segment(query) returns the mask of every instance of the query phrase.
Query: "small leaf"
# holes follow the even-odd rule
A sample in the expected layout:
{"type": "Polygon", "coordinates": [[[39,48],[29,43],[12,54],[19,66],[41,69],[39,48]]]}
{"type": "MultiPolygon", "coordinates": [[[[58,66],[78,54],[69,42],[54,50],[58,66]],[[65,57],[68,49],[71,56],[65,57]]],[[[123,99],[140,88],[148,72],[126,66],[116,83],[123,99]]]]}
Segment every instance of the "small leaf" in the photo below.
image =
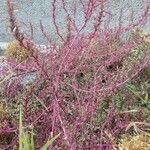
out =
{"type": "Polygon", "coordinates": [[[148,93],[146,93],[144,98],[144,102],[147,104],[148,104],[149,98],[148,93]]]}
{"type": "Polygon", "coordinates": [[[60,133],[54,137],[53,138],[48,140],[46,144],[40,149],[42,150],[47,150],[50,145],[59,137],[61,133],[60,133]]]}

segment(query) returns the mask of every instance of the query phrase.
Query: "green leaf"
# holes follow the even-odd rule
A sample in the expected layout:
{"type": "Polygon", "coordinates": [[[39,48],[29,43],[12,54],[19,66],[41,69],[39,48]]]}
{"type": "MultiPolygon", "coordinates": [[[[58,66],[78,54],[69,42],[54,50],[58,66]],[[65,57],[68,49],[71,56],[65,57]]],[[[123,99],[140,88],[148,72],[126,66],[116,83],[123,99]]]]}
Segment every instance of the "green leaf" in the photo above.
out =
{"type": "Polygon", "coordinates": [[[20,105],[20,109],[19,120],[19,150],[23,150],[22,137],[23,130],[22,125],[22,109],[20,105]]]}
{"type": "Polygon", "coordinates": [[[59,137],[61,133],[60,133],[54,137],[53,138],[48,140],[46,144],[40,149],[42,150],[47,150],[50,145],[59,137]]]}
{"type": "Polygon", "coordinates": [[[148,92],[145,94],[144,101],[147,105],[149,102],[149,97],[148,92]]]}
{"type": "Polygon", "coordinates": [[[31,133],[27,132],[24,132],[23,128],[22,117],[22,109],[20,105],[20,109],[19,122],[19,150],[35,150],[34,140],[34,136],[33,129],[32,127],[32,132],[31,133]]]}
{"type": "Polygon", "coordinates": [[[140,94],[142,93],[137,89],[135,85],[131,84],[128,84],[127,87],[129,91],[130,91],[136,96],[143,101],[143,99],[140,94]]]}

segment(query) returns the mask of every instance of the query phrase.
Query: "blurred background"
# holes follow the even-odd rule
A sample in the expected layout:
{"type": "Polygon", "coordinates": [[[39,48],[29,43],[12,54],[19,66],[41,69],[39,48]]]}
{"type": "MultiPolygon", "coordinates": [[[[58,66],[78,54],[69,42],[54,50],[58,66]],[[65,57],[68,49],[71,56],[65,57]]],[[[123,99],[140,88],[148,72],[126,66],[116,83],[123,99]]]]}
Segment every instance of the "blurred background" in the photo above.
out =
{"type": "MultiPolygon", "coordinates": [[[[34,40],[40,44],[42,44],[46,42],[46,40],[42,34],[40,28],[40,20],[42,21],[43,25],[50,36],[51,36],[52,40],[56,41],[57,39],[56,33],[55,30],[52,19],[52,3],[51,5],[52,0],[14,0],[16,13],[21,30],[27,34],[30,35],[31,31],[33,28],[33,35],[34,40]]],[[[140,15],[142,11],[143,13],[144,4],[149,1],[145,0],[108,0],[106,5],[107,11],[112,13],[113,17],[110,24],[112,28],[118,25],[118,22],[121,10],[122,10],[122,23],[125,25],[129,23],[129,16],[131,15],[131,11],[133,10],[134,20],[139,19],[139,13],[140,15]]],[[[0,0],[0,42],[8,42],[13,39],[10,33],[9,28],[8,18],[7,11],[7,0],[0,0]]],[[[66,15],[62,9],[60,9],[61,5],[61,0],[57,0],[57,12],[57,16],[56,20],[58,24],[59,24],[61,28],[61,32],[64,36],[67,35],[66,19],[66,15]]],[[[79,27],[80,27],[83,22],[84,16],[83,18],[83,13],[81,4],[79,4],[79,0],[67,0],[67,4],[69,4],[70,8],[70,15],[72,12],[72,5],[76,5],[77,10],[76,19],[75,17],[76,23],[79,27]]],[[[92,30],[91,25],[92,21],[91,21],[86,28],[86,32],[88,32],[92,30]]],[[[150,20],[144,28],[144,29],[148,31],[150,31],[150,20]]]]}

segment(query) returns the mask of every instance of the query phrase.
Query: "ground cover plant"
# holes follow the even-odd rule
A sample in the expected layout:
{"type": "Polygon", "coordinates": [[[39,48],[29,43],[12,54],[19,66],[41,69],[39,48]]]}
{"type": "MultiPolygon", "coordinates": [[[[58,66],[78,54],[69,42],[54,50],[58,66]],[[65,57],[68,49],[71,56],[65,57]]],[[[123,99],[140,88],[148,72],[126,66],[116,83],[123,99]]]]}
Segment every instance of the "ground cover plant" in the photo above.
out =
{"type": "Polygon", "coordinates": [[[127,25],[122,23],[122,13],[120,12],[119,22],[114,29],[111,25],[112,13],[105,8],[108,1],[87,0],[89,1],[80,0],[70,8],[66,1],[62,0],[58,1],[54,0],[50,3],[52,7],[51,11],[55,31],[61,44],[57,44],[57,42],[52,41],[45,30],[41,21],[40,24],[40,29],[46,39],[48,44],[45,48],[46,53],[42,53],[40,48],[31,37],[24,33],[21,29],[15,13],[15,3],[11,0],[7,0],[9,25],[12,33],[16,41],[9,45],[6,50],[7,64],[3,71],[3,75],[0,80],[1,88],[0,94],[1,102],[0,113],[1,117],[0,122],[0,141],[1,149],[16,149],[23,148],[24,141],[29,143],[24,145],[30,145],[31,149],[42,149],[42,146],[50,139],[57,137],[46,149],[63,150],[111,150],[115,149],[124,150],[129,149],[134,150],[149,149],[150,139],[150,120],[149,116],[150,112],[150,48],[149,33],[145,33],[143,29],[150,17],[150,3],[145,3],[143,11],[138,19],[134,18],[133,12],[131,12],[132,17],[127,25]],[[66,14],[64,23],[67,22],[68,33],[67,36],[62,34],[57,18],[57,14],[60,9],[66,14]],[[78,5],[82,7],[83,19],[82,25],[78,27],[75,20],[78,5]],[[25,84],[24,79],[34,71],[35,79],[25,84]],[[139,141],[142,144],[137,148],[130,143],[139,141]],[[86,28],[92,22],[92,31],[88,32],[86,28]],[[23,130],[25,137],[20,136],[23,130]],[[22,120],[20,113],[24,115],[22,120]],[[20,106],[22,106],[22,110],[20,111],[20,106]],[[70,13],[69,9],[73,10],[70,13]]]}

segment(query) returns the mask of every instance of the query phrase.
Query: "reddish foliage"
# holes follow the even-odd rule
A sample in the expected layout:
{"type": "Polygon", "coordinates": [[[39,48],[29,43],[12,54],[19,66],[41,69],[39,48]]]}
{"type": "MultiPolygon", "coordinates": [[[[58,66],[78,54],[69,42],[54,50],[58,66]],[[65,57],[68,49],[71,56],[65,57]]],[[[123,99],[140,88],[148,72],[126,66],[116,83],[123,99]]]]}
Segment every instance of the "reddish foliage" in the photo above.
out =
{"type": "MultiPolygon", "coordinates": [[[[45,55],[40,54],[39,50],[34,42],[20,31],[14,11],[14,6],[12,0],[7,0],[11,32],[18,41],[27,49],[32,52],[32,59],[30,63],[26,64],[21,64],[18,68],[22,67],[20,73],[26,73],[34,70],[37,74],[36,80],[29,88],[25,87],[26,93],[22,97],[24,106],[25,116],[25,122],[27,127],[32,124],[35,128],[37,132],[36,139],[36,145],[38,149],[46,141],[50,135],[53,136],[59,133],[63,133],[49,149],[69,149],[73,150],[96,149],[106,150],[112,148],[114,138],[123,132],[128,122],[128,116],[119,114],[113,104],[111,105],[105,121],[103,123],[98,131],[94,132],[94,126],[93,115],[97,109],[102,103],[105,98],[111,95],[133,78],[144,68],[149,65],[149,57],[147,54],[141,61],[133,62],[131,68],[124,68],[124,60],[130,56],[133,49],[137,47],[139,43],[144,42],[142,38],[129,38],[123,41],[122,37],[127,31],[128,33],[136,27],[143,25],[150,15],[149,9],[150,5],[148,3],[144,12],[139,20],[125,27],[120,23],[115,29],[111,29],[109,25],[112,14],[105,10],[105,0],[89,0],[88,2],[81,0],[79,1],[83,8],[84,16],[84,20],[82,25],[80,28],[75,24],[76,6],[75,4],[72,10],[73,15],[70,14],[67,8],[67,3],[63,0],[60,3],[67,17],[69,30],[70,30],[69,35],[66,39],[61,33],[61,29],[57,23],[56,6],[56,0],[53,0],[52,4],[53,10],[52,9],[53,22],[57,34],[62,41],[62,45],[57,48],[56,44],[51,41],[46,32],[41,21],[41,30],[53,47],[50,52],[45,55]],[[86,26],[93,16],[94,16],[93,31],[89,33],[85,33],[86,26]],[[41,106],[37,107],[32,106],[32,100],[37,98],[44,103],[45,107],[41,106]],[[110,134],[112,138],[106,137],[106,132],[110,134]],[[94,15],[96,9],[98,12],[94,15]]],[[[18,73],[20,71],[14,67],[13,71],[18,73]]]]}

